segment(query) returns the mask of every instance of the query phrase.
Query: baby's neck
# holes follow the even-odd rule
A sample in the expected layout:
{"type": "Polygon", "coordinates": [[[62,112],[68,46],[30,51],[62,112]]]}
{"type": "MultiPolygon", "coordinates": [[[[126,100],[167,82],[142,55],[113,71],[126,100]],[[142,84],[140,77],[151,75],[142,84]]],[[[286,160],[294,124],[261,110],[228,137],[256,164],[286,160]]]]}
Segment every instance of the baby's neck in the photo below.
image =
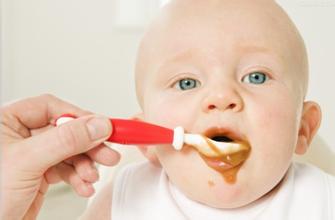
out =
{"type": "Polygon", "coordinates": [[[286,174],[283,179],[273,188],[267,193],[255,201],[244,206],[239,208],[229,209],[223,209],[213,208],[190,199],[185,195],[176,187],[169,181],[169,188],[172,196],[174,200],[184,214],[187,219],[222,219],[223,215],[225,218],[223,219],[232,219],[236,220],[248,218],[249,219],[256,219],[267,207],[271,202],[273,198],[277,193],[283,184],[283,183],[286,178],[286,174]]]}

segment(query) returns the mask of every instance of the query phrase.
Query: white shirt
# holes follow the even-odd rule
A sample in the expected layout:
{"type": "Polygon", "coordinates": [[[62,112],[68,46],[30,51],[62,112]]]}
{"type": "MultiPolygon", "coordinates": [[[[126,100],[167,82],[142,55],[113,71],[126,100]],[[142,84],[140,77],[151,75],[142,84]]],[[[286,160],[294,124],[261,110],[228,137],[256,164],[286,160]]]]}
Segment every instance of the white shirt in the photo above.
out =
{"type": "Polygon", "coordinates": [[[190,199],[169,182],[169,180],[163,169],[156,167],[147,162],[128,165],[121,170],[116,177],[114,183],[112,207],[112,220],[148,220],[153,219],[168,220],[190,219],[223,220],[227,219],[238,220],[242,219],[250,220],[254,219],[263,220],[335,220],[335,177],[329,175],[315,167],[304,164],[292,164],[279,189],[274,193],[269,196],[264,197],[244,207],[235,209],[218,209],[209,207],[194,201],[190,199]]]}

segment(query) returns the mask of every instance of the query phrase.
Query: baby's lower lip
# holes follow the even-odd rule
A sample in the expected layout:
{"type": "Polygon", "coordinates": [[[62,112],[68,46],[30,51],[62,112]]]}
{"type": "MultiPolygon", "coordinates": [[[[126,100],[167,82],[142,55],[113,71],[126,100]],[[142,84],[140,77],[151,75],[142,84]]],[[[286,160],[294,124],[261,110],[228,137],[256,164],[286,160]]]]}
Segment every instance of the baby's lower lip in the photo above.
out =
{"type": "Polygon", "coordinates": [[[224,162],[220,159],[216,158],[211,158],[202,156],[205,161],[207,164],[209,166],[213,168],[218,169],[222,171],[223,171],[233,168],[231,167],[235,167],[232,165],[224,162]]]}

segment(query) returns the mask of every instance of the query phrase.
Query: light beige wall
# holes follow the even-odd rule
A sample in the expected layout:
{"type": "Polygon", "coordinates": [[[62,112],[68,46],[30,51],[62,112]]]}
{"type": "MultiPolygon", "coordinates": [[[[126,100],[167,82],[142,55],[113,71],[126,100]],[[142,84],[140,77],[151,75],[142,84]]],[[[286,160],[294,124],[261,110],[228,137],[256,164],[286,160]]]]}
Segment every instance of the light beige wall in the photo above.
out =
{"type": "Polygon", "coordinates": [[[87,0],[59,0],[55,1],[49,0],[3,0],[4,59],[2,88],[4,101],[46,93],[51,93],[92,111],[117,117],[127,117],[137,112],[138,107],[135,99],[133,73],[136,50],[143,29],[121,29],[113,24],[117,2],[113,0],[101,0],[97,1],[87,0]]]}

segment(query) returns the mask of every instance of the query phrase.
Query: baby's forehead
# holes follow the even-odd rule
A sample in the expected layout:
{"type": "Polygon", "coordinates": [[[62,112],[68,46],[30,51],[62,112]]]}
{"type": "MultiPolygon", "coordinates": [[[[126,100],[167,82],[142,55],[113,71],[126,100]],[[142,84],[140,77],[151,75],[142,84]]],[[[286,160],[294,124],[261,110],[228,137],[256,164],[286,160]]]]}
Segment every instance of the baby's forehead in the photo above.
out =
{"type": "MultiPolygon", "coordinates": [[[[260,48],[279,55],[287,57],[291,55],[301,43],[297,40],[298,33],[287,18],[285,13],[278,9],[271,11],[274,6],[264,7],[247,6],[243,7],[246,1],[235,0],[241,3],[238,5],[224,4],[224,2],[236,2],[222,0],[219,7],[212,3],[217,1],[206,1],[207,4],[201,4],[184,8],[182,2],[188,1],[177,1],[172,3],[162,14],[146,34],[142,43],[142,47],[147,55],[151,54],[153,58],[162,59],[170,56],[175,56],[181,51],[197,48],[219,51],[229,53],[229,50],[239,50],[248,52],[254,48],[260,48]],[[282,21],[286,19],[286,22],[282,21]]],[[[252,2],[258,2],[257,0],[252,2]]]]}
{"type": "Polygon", "coordinates": [[[266,67],[270,68],[277,73],[285,72],[287,65],[287,61],[272,48],[260,46],[256,46],[252,45],[244,45],[243,47],[233,46],[227,49],[225,48],[182,48],[173,52],[171,50],[171,54],[167,53],[161,56],[157,57],[157,62],[153,63],[153,67],[152,76],[157,78],[163,75],[172,74],[176,72],[181,72],[212,73],[216,71],[225,72],[233,72],[237,73],[243,71],[245,71],[246,67],[257,64],[258,67],[266,67]]]}
{"type": "Polygon", "coordinates": [[[294,59],[290,50],[296,50],[288,44],[284,45],[277,44],[279,40],[273,42],[274,36],[270,38],[263,38],[258,32],[253,36],[249,35],[248,39],[244,39],[245,34],[236,33],[226,36],[213,33],[216,30],[206,30],[198,28],[202,30],[195,30],[195,28],[190,28],[188,36],[178,34],[170,36],[164,34],[156,38],[151,47],[148,48],[146,56],[148,57],[147,66],[152,69],[147,72],[158,73],[162,70],[168,70],[176,66],[190,66],[197,67],[206,71],[211,71],[211,68],[219,68],[224,66],[234,68],[238,68],[249,62],[266,65],[276,66],[276,69],[282,72],[291,65],[291,61],[294,59]],[[202,37],[199,32],[205,33],[202,37]],[[212,31],[211,35],[207,34],[212,31]]]}
{"type": "Polygon", "coordinates": [[[182,62],[186,60],[197,60],[204,61],[203,57],[207,58],[207,62],[210,60],[227,60],[233,55],[247,55],[253,53],[266,55],[274,60],[281,65],[286,65],[296,67],[298,72],[302,67],[307,69],[307,59],[304,44],[297,30],[285,12],[271,0],[256,0],[252,1],[240,0],[210,0],[206,1],[194,0],[179,0],[174,1],[165,8],[153,24],[143,39],[140,47],[137,65],[137,72],[142,72],[145,68],[147,73],[152,71],[165,63],[168,65],[173,61],[182,62]]]}

